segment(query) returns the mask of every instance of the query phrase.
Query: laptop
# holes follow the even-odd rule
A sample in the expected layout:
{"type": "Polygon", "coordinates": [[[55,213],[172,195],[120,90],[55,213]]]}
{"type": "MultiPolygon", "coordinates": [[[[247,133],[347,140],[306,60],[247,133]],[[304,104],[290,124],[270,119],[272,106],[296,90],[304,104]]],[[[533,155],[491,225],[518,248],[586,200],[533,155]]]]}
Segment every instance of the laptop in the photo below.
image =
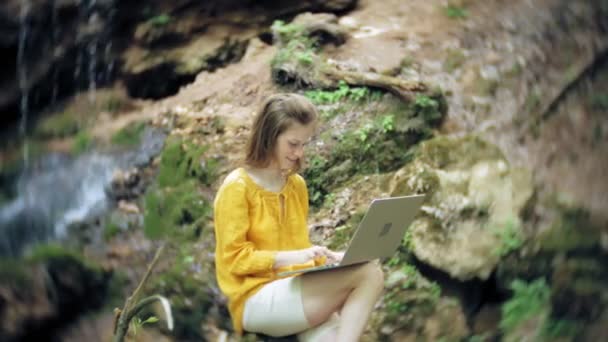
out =
{"type": "Polygon", "coordinates": [[[328,270],[352,265],[382,258],[391,257],[400,245],[406,230],[413,221],[421,206],[426,195],[416,195],[385,198],[373,200],[350,242],[342,260],[338,263],[325,265],[302,269],[280,272],[276,275],[281,277],[296,274],[328,270]]]}

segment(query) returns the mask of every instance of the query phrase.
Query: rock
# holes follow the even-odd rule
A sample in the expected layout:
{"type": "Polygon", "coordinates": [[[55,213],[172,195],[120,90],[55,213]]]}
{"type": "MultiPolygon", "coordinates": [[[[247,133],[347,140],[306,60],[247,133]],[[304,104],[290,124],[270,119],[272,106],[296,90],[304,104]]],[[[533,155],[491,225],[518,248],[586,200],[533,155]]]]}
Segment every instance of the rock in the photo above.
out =
{"type": "Polygon", "coordinates": [[[410,226],[415,255],[418,259],[449,274],[458,280],[469,280],[474,278],[487,279],[503,256],[516,248],[508,243],[521,243],[522,236],[520,214],[533,194],[531,175],[528,171],[510,168],[499,150],[474,137],[460,139],[438,138],[424,142],[415,160],[396,173],[391,183],[391,196],[415,193],[428,193],[427,201],[422,209],[423,214],[410,226]]]}
{"type": "Polygon", "coordinates": [[[45,340],[52,336],[80,315],[92,309],[98,309],[106,299],[111,273],[102,270],[84,261],[80,256],[52,247],[44,247],[37,250],[36,255],[27,260],[20,260],[8,262],[3,260],[2,274],[0,281],[0,340],[5,341],[30,340],[45,340]]]}

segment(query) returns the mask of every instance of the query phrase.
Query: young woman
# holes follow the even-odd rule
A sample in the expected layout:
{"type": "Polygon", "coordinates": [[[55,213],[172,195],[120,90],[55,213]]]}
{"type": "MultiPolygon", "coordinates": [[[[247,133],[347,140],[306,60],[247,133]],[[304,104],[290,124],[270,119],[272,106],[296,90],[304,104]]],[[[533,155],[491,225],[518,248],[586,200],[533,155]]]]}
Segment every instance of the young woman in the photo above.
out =
{"type": "Polygon", "coordinates": [[[215,259],[217,280],[222,291],[229,299],[229,309],[235,330],[239,332],[246,331],[275,336],[298,334],[299,340],[357,341],[363,333],[371,312],[383,289],[383,274],[379,265],[372,262],[324,272],[312,272],[293,277],[279,278],[276,273],[286,270],[295,270],[338,260],[343,256],[324,247],[311,245],[308,234],[307,220],[309,205],[305,180],[298,174],[304,155],[304,147],[313,135],[316,125],[317,111],[305,97],[295,94],[278,94],[268,97],[255,119],[246,152],[245,165],[231,172],[226,178],[217,193],[214,208],[216,243],[215,259]]]}

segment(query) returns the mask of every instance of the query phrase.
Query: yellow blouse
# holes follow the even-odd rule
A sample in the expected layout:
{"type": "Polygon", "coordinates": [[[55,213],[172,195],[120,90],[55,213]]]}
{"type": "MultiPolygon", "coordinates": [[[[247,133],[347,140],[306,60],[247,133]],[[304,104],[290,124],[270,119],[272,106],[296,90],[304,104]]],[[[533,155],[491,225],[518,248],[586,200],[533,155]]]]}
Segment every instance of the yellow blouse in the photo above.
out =
{"type": "Polygon", "coordinates": [[[252,180],[243,168],[238,168],[227,176],[217,193],[214,205],[214,220],[216,244],[215,256],[216,274],[219,287],[229,300],[229,309],[235,330],[240,333],[244,330],[241,325],[245,301],[265,284],[277,279],[277,273],[286,270],[293,270],[323,263],[323,260],[285,267],[275,270],[273,268],[277,251],[303,249],[311,246],[308,234],[307,219],[309,206],[307,188],[304,180],[298,173],[289,176],[281,192],[267,191],[252,180]]]}

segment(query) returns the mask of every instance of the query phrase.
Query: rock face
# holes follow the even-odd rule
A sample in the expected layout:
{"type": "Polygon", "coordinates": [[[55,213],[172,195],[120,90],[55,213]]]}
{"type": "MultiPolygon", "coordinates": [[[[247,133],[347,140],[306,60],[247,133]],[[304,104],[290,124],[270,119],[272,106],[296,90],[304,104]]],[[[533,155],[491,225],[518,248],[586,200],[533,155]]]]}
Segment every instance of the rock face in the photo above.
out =
{"type": "Polygon", "coordinates": [[[0,3],[0,21],[4,24],[0,28],[0,57],[3,66],[3,72],[0,76],[0,106],[1,120],[5,122],[15,118],[21,111],[34,109],[51,102],[59,96],[92,85],[106,82],[114,74],[114,69],[108,66],[112,65],[111,46],[105,45],[114,30],[109,24],[113,19],[114,9],[113,1],[107,0],[89,4],[75,0],[58,1],[42,0],[31,1],[7,0],[0,3]]]}
{"type": "Polygon", "coordinates": [[[49,333],[54,332],[68,324],[79,315],[91,309],[98,309],[106,299],[110,277],[110,273],[83,263],[80,257],[65,252],[48,249],[29,262],[23,261],[19,263],[2,260],[3,265],[0,280],[0,341],[45,340],[49,338],[49,333]]]}
{"type": "Polygon", "coordinates": [[[427,193],[428,197],[421,214],[412,224],[411,229],[414,255],[422,261],[446,272],[460,280],[469,280],[473,278],[487,279],[502,257],[521,245],[523,238],[520,219],[520,214],[533,194],[531,174],[525,170],[510,168],[498,149],[474,137],[455,139],[440,137],[422,143],[415,161],[397,172],[392,180],[391,195],[418,193],[427,193]]]}
{"type": "Polygon", "coordinates": [[[292,16],[300,12],[315,11],[343,12],[355,6],[356,0],[330,1],[287,1],[277,5],[268,1],[248,2],[240,0],[224,1],[131,1],[102,0],[93,2],[78,0],[7,0],[0,3],[0,22],[4,23],[0,28],[0,59],[5,67],[0,75],[0,118],[5,122],[15,121],[22,112],[34,111],[78,90],[94,89],[119,77],[125,79],[130,95],[145,98],[161,98],[176,93],[180,86],[192,81],[198,72],[216,68],[241,59],[249,39],[263,32],[275,18],[292,16]]]}

